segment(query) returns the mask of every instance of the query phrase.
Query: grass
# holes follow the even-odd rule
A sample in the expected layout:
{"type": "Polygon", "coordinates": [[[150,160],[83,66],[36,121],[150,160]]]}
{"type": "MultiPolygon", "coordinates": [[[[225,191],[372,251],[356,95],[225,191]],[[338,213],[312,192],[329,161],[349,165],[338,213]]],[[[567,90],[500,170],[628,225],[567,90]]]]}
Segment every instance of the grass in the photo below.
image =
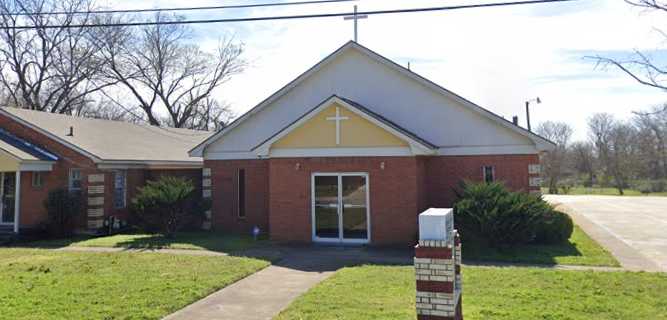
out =
{"type": "MultiPolygon", "coordinates": [[[[464,267],[463,272],[463,310],[465,319],[546,319],[550,320],[565,319],[571,320],[584,319],[608,320],[617,319],[667,319],[667,275],[644,273],[562,271],[532,268],[502,268],[464,267]]],[[[343,269],[299,298],[278,316],[276,320],[337,319],[415,319],[415,290],[414,269],[410,267],[362,266],[343,269]]]]}
{"type": "Polygon", "coordinates": [[[8,319],[159,319],[268,265],[267,262],[248,258],[191,256],[145,253],[91,253],[69,252],[35,249],[0,249],[0,318],[8,319]]]}
{"type": "MultiPolygon", "coordinates": [[[[566,195],[608,195],[619,196],[620,194],[616,188],[612,188],[604,187],[606,188],[598,187],[589,188],[585,187],[579,186],[570,189],[566,195]]],[[[667,192],[659,192],[655,193],[643,194],[639,191],[634,189],[624,189],[624,196],[667,196],[667,192]]],[[[548,194],[548,188],[542,188],[542,194],[548,194]]]]}
{"type": "Polygon", "coordinates": [[[498,249],[487,246],[474,241],[466,240],[462,242],[463,261],[498,262],[540,264],[547,264],[549,265],[558,264],[600,266],[619,266],[619,264],[612,255],[593,240],[588,235],[575,225],[573,233],[568,242],[566,243],[554,245],[526,245],[509,248],[498,249]]]}
{"type": "Polygon", "coordinates": [[[77,237],[70,239],[47,240],[30,242],[26,245],[34,247],[64,247],[68,246],[85,247],[112,247],[146,249],[156,249],[160,248],[173,249],[206,250],[225,252],[231,252],[243,250],[258,245],[257,241],[250,237],[209,232],[181,232],[176,234],[174,238],[167,238],[158,234],[121,234],[109,236],[93,238],[85,237],[77,237]]]}

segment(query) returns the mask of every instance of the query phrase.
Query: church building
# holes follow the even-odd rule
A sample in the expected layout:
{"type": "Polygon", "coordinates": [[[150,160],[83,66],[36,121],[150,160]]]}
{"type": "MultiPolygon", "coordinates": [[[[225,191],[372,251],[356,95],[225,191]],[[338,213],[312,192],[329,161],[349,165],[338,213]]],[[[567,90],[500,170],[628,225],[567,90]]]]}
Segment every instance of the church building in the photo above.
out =
{"type": "Polygon", "coordinates": [[[286,242],[388,245],[412,245],[417,237],[417,216],[428,207],[452,207],[456,189],[462,181],[500,181],[513,190],[539,192],[539,154],[553,149],[553,143],[487,110],[401,66],[355,42],[348,42],[225,128],[191,149],[190,156],[204,158],[204,195],[212,198],[211,222],[214,228],[234,232],[249,233],[256,225],[273,240],[286,242]]]}

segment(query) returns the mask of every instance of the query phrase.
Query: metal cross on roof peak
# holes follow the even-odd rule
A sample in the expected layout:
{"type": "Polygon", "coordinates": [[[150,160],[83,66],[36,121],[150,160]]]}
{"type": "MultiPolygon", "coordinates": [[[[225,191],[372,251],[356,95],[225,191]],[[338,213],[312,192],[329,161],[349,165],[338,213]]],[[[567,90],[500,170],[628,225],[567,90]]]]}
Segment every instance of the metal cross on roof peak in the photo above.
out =
{"type": "Polygon", "coordinates": [[[344,20],[354,20],[354,41],[358,43],[358,20],[363,19],[367,19],[369,15],[363,14],[361,14],[361,15],[357,13],[357,5],[354,5],[354,11],[353,15],[344,17],[344,20]]]}

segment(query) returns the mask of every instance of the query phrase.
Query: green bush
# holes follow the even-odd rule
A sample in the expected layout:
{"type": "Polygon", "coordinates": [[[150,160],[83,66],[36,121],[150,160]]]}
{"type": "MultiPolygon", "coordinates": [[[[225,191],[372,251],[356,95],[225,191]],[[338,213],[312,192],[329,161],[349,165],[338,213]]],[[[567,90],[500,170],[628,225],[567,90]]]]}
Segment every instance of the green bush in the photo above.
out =
{"type": "Polygon", "coordinates": [[[574,226],[573,222],[570,216],[562,212],[556,210],[552,210],[545,214],[536,225],[536,237],[534,242],[544,244],[556,244],[568,241],[573,232],[574,226]]]}
{"type": "Polygon", "coordinates": [[[70,236],[74,228],[75,218],[81,214],[82,206],[82,198],[79,193],[73,193],[66,189],[62,188],[50,191],[47,198],[43,203],[46,209],[48,217],[47,228],[51,235],[57,237],[70,236]]]}
{"type": "Polygon", "coordinates": [[[547,214],[553,210],[551,206],[539,196],[521,192],[510,192],[501,183],[474,183],[464,182],[462,189],[458,194],[459,199],[455,205],[455,220],[462,236],[485,240],[489,245],[494,246],[524,244],[535,241],[537,236],[537,224],[541,222],[547,214]]]}
{"type": "Polygon", "coordinates": [[[133,218],[133,222],[148,231],[158,231],[168,237],[172,237],[175,233],[188,225],[200,222],[204,216],[206,211],[210,208],[210,202],[204,200],[200,197],[191,181],[180,177],[165,176],[156,181],[148,181],[146,186],[140,188],[138,194],[132,201],[131,210],[133,218]]]}

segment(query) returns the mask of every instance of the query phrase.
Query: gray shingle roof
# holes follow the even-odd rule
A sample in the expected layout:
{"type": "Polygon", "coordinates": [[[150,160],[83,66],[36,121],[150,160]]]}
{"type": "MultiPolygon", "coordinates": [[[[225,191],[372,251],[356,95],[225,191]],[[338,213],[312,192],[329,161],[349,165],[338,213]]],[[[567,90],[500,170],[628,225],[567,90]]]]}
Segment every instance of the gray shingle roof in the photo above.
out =
{"type": "Polygon", "coordinates": [[[212,134],[211,132],[140,125],[125,122],[85,118],[14,108],[0,108],[3,112],[52,137],[102,162],[183,162],[196,163],[201,162],[202,158],[189,157],[188,150],[205,140],[212,134]],[[69,136],[70,126],[73,131],[73,135],[69,136]]]}

